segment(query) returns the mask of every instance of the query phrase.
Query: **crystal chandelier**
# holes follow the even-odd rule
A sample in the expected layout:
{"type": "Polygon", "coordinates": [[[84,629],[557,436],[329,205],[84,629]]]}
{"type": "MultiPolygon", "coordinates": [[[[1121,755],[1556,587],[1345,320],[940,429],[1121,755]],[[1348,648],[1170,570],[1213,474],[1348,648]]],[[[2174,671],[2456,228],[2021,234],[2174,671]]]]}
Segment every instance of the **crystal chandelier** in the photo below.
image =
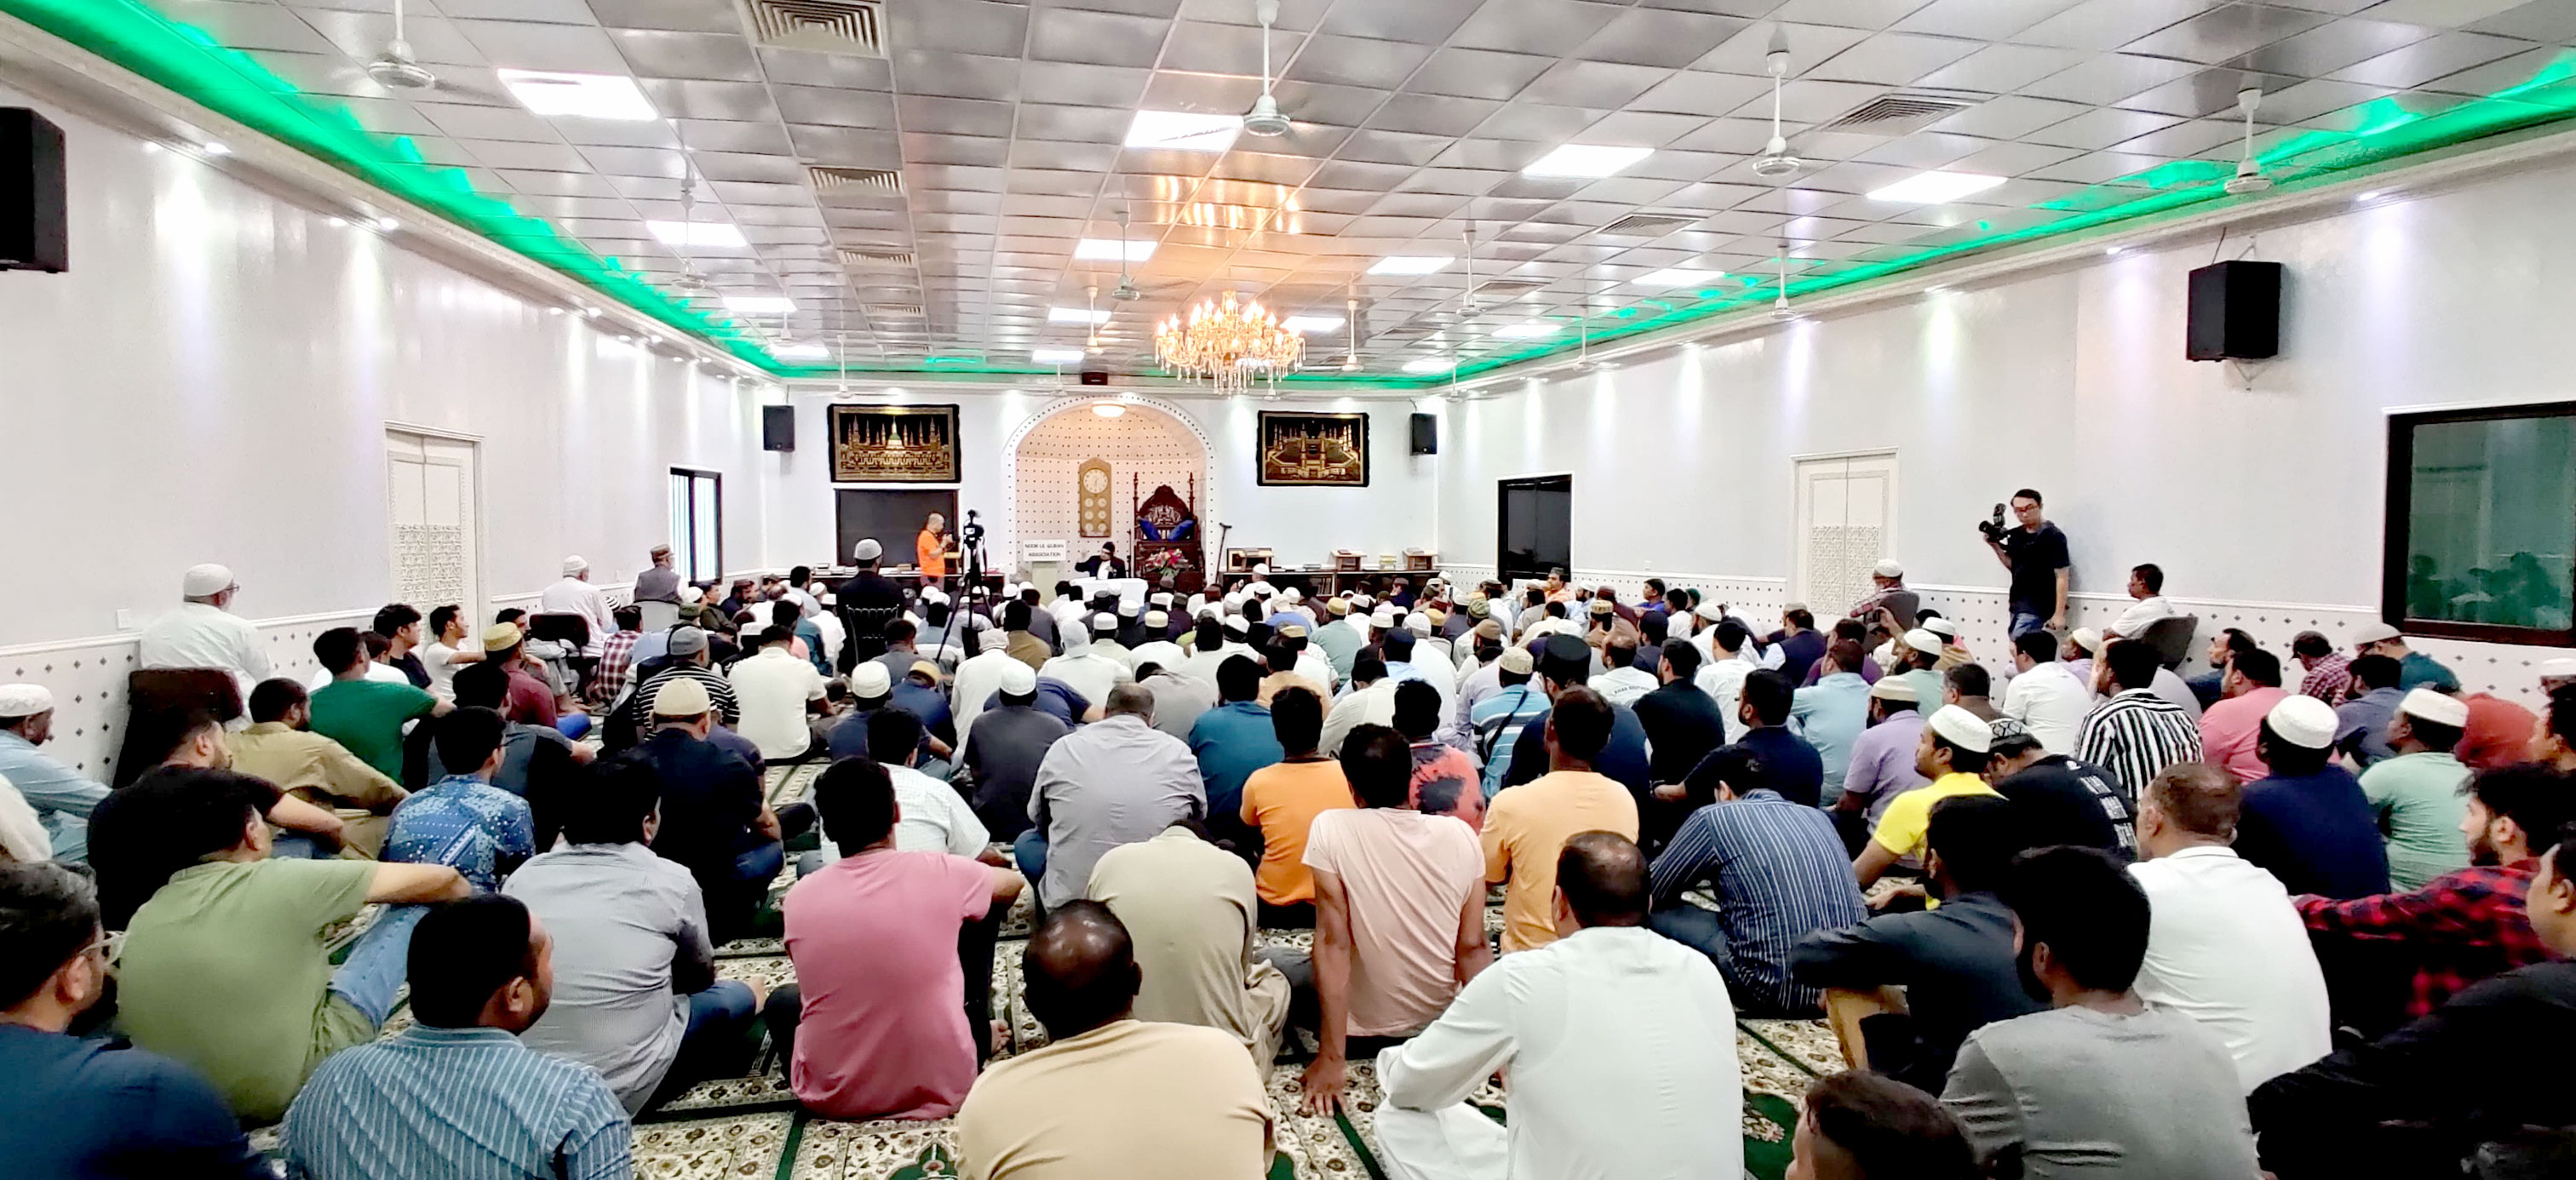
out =
{"type": "Polygon", "coordinates": [[[1218,394],[1230,396],[1245,392],[1257,378],[1265,376],[1272,380],[1301,361],[1304,349],[1303,337],[1279,326],[1274,316],[1256,301],[1239,303],[1231,291],[1220,300],[1203,302],[1183,316],[1172,316],[1156,326],[1156,356],[1163,365],[1185,375],[1205,378],[1218,394]]]}

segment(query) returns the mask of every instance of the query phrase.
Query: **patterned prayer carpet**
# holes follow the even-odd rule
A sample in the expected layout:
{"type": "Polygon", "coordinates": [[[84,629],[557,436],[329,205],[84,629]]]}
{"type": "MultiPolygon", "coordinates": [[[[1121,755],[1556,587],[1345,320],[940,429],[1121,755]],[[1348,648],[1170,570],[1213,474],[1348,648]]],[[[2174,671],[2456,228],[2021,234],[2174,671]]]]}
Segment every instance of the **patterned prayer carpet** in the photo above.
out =
{"type": "MultiPolygon", "coordinates": [[[[784,1079],[784,1065],[764,1046],[750,1076],[702,1083],[639,1120],[635,1133],[636,1175],[661,1180],[937,1180],[957,1172],[950,1122],[842,1121],[812,1116],[799,1108],[784,1079]]],[[[1746,1092],[1742,1120],[1747,1175],[1758,1180],[1779,1180],[1789,1162],[1797,1099],[1813,1079],[1843,1068],[1833,1036],[1822,1021],[1739,1020],[1738,1049],[1746,1092]]],[[[1380,1100],[1372,1061],[1351,1062],[1346,1110],[1324,1118],[1297,1114],[1301,1071],[1313,1052],[1310,1035],[1295,1033],[1270,1073],[1269,1090],[1278,1119],[1277,1148],[1271,1180],[1386,1180],[1375,1154],[1373,1117],[1380,1100]]],[[[1020,954],[1030,931],[1030,899],[1024,894],[1002,926],[994,967],[994,1017],[1005,1022],[1009,1038],[998,1058],[1029,1051],[1046,1044],[1046,1034],[1021,1001],[1020,954]]],[[[778,938],[733,941],[718,949],[718,974],[725,978],[762,977],[775,985],[793,981],[793,969],[778,938]]],[[[774,768],[769,775],[774,804],[800,799],[821,767],[774,768]]],[[[1264,946],[1311,946],[1310,931],[1263,930],[1257,938],[1264,946]]],[[[1490,1084],[1470,1099],[1499,1121],[1503,1116],[1502,1094],[1490,1084]]],[[[411,1023],[406,1009],[387,1022],[388,1036],[411,1023]]],[[[782,894],[795,876],[792,857],[772,895],[782,894]]],[[[1489,928],[1500,930],[1501,911],[1489,910],[1489,928]]]]}

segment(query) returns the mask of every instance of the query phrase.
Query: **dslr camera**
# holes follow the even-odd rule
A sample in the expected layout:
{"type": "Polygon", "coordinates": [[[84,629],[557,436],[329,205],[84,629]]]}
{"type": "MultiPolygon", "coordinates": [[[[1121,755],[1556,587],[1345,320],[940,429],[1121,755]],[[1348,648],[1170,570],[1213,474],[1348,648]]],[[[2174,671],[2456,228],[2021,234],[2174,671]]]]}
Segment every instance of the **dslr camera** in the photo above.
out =
{"type": "Polygon", "coordinates": [[[2009,530],[2006,505],[1997,502],[1993,508],[1990,517],[1977,523],[1977,528],[1989,543],[2000,544],[2009,530]]]}

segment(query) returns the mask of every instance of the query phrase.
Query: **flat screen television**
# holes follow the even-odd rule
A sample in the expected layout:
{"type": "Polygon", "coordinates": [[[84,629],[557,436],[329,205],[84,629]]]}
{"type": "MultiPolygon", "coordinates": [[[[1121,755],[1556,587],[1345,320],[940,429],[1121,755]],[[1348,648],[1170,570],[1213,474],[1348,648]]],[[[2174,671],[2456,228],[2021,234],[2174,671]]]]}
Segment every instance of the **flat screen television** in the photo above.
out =
{"type": "Polygon", "coordinates": [[[1498,480],[1499,577],[1507,583],[1517,578],[1543,578],[1552,568],[1570,568],[1571,477],[1567,475],[1498,480]]]}

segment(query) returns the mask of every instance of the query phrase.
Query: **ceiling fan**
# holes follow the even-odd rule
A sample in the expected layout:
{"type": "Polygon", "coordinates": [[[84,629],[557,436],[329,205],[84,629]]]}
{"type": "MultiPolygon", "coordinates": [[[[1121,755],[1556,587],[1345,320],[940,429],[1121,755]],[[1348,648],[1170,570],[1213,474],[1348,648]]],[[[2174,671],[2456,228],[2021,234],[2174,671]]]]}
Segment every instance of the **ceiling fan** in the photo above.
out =
{"type": "Polygon", "coordinates": [[[1130,276],[1128,269],[1128,259],[1130,252],[1127,244],[1131,217],[1129,209],[1123,205],[1119,216],[1120,232],[1120,245],[1118,251],[1120,258],[1120,281],[1110,294],[1115,302],[1134,302],[1142,299],[1143,293],[1130,276]]]}
{"type": "Polygon", "coordinates": [[[1250,111],[1243,118],[1242,129],[1253,136],[1266,138],[1286,135],[1292,128],[1292,122],[1280,110],[1273,93],[1273,80],[1271,75],[1270,42],[1272,27],[1279,13],[1279,0],[1255,0],[1255,14],[1260,23],[1262,46],[1262,92],[1250,111]]]}
{"type": "Polygon", "coordinates": [[[2237,102],[2243,121],[2243,142],[2242,155],[2234,175],[2223,184],[2224,191],[2230,195],[2248,195],[2263,192],[2273,187],[2274,181],[2264,174],[2254,155],[2253,141],[2254,129],[2253,119],[2262,99],[2262,90],[2250,86],[2238,91],[2237,102]]]}
{"type": "Polygon", "coordinates": [[[1798,172],[1804,162],[1791,153],[1782,130],[1782,84],[1790,66],[1790,57],[1783,31],[1775,25],[1766,58],[1766,69],[1773,81],[1772,134],[1763,151],[1750,166],[1756,176],[1768,179],[1784,178],[1798,172]]]}
{"type": "Polygon", "coordinates": [[[690,252],[696,184],[694,165],[682,139],[680,149],[684,164],[684,178],[680,196],[683,229],[682,240],[677,247],[682,265],[682,274],[672,285],[672,290],[686,300],[695,300],[710,297],[713,287],[697,270],[690,252]]]}
{"type": "Polygon", "coordinates": [[[392,89],[416,90],[433,88],[438,82],[437,76],[417,62],[405,34],[405,6],[403,0],[394,0],[392,11],[393,19],[393,36],[383,53],[366,65],[367,74],[380,84],[392,89]]]}

